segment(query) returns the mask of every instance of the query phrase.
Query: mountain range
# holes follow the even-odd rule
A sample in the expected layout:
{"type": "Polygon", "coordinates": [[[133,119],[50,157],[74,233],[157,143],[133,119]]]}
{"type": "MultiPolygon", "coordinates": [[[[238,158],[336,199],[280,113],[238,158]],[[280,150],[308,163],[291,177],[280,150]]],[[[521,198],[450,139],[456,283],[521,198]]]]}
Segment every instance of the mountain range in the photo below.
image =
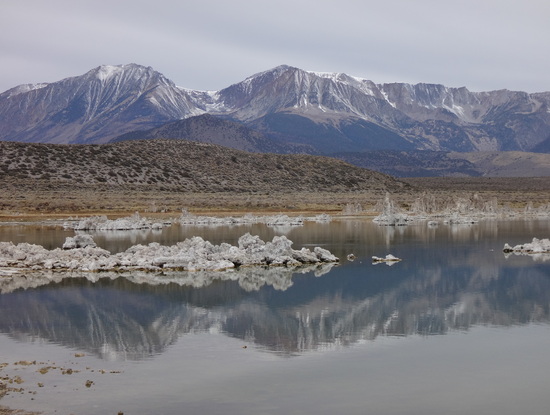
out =
{"type": "Polygon", "coordinates": [[[473,92],[464,87],[452,88],[435,84],[378,83],[344,74],[310,72],[284,65],[251,76],[240,82],[218,91],[199,91],[182,88],[151,68],[135,64],[114,66],[99,66],[82,75],[47,84],[30,84],[17,86],[0,94],[0,140],[10,141],[69,144],[94,144],[131,139],[158,138],[174,138],[208,142],[253,152],[328,154],[357,154],[374,151],[417,152],[489,152],[512,151],[550,153],[550,92],[531,93],[504,90],[485,92],[473,92]]]}

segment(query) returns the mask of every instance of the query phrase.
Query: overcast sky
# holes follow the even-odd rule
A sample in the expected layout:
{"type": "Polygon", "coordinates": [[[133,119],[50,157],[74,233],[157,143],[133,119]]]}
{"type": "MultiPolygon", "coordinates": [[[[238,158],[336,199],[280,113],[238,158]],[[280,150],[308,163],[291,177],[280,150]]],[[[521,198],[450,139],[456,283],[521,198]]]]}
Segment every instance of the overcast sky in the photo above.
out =
{"type": "Polygon", "coordinates": [[[240,81],[253,74],[284,64],[310,71],[345,73],[377,82],[439,83],[452,87],[466,86],[473,91],[505,89],[533,92],[550,91],[550,1],[546,0],[330,0],[92,0],[0,0],[0,51],[1,65],[0,92],[23,83],[54,82],[67,77],[80,75],[102,64],[136,63],[152,67],[182,87],[203,90],[218,90],[240,81]]]}

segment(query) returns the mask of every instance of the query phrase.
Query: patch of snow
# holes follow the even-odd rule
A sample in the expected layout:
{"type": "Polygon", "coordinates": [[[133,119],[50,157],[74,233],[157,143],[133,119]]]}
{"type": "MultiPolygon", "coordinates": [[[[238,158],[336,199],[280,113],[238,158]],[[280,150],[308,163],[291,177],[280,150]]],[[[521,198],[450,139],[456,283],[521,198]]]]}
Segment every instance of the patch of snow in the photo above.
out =
{"type": "Polygon", "coordinates": [[[123,66],[105,65],[101,65],[103,66],[100,66],[96,74],[97,78],[102,81],[103,81],[112,76],[123,71],[123,66]]]}
{"type": "Polygon", "coordinates": [[[396,108],[396,104],[390,101],[389,97],[387,93],[387,92],[382,89],[380,89],[380,91],[384,98],[392,107],[396,108]]]}
{"type": "Polygon", "coordinates": [[[465,113],[463,107],[455,104],[454,105],[454,102],[452,106],[450,106],[443,104],[442,107],[453,113],[459,117],[460,118],[464,118],[465,113]]]}
{"type": "Polygon", "coordinates": [[[48,83],[39,83],[37,84],[26,84],[20,85],[9,90],[9,94],[8,98],[19,95],[20,94],[29,92],[35,90],[41,89],[49,85],[48,83]]]}
{"type": "Polygon", "coordinates": [[[366,79],[342,73],[330,72],[307,71],[308,73],[316,76],[321,78],[330,79],[335,82],[344,83],[350,83],[346,82],[346,78],[352,80],[358,83],[361,83],[369,80],[366,79]]]}

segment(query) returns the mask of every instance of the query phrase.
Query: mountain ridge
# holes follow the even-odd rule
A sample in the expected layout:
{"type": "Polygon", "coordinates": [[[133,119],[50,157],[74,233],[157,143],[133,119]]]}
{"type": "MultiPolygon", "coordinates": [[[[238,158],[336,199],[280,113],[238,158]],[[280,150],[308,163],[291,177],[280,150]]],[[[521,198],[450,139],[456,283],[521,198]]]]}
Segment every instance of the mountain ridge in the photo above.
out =
{"type": "Polygon", "coordinates": [[[337,151],[364,151],[373,149],[455,151],[547,151],[550,134],[550,92],[531,93],[503,90],[484,92],[471,92],[466,87],[452,88],[437,84],[375,83],[369,80],[340,73],[309,72],[285,64],[253,75],[244,80],[217,91],[197,91],[180,87],[151,68],[135,64],[99,66],[82,75],[47,84],[17,86],[0,94],[0,140],[55,143],[104,143],[131,131],[152,129],[163,124],[203,114],[214,115],[240,123],[263,134],[277,146],[306,149],[309,153],[322,154],[337,151]]]}

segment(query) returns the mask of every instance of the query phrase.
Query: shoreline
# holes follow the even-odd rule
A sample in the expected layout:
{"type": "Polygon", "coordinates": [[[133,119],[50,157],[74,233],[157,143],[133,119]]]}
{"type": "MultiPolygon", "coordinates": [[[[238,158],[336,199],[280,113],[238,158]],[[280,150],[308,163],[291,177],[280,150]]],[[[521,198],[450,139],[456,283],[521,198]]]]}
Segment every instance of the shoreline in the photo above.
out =
{"type": "MultiPolygon", "coordinates": [[[[19,186],[0,184],[0,223],[27,222],[64,219],[74,217],[106,216],[110,218],[126,217],[137,212],[143,216],[162,219],[178,216],[183,212],[198,215],[223,217],[248,214],[259,215],[285,214],[291,216],[310,215],[323,213],[338,216],[351,212],[354,216],[358,213],[369,216],[376,216],[386,195],[386,189],[382,189],[342,192],[305,192],[289,190],[285,192],[192,192],[158,190],[151,186],[137,189],[128,189],[122,186],[99,187],[87,186],[71,186],[54,190],[43,187],[40,183],[34,184],[26,182],[19,186]]],[[[389,193],[396,206],[406,210],[420,198],[429,196],[441,201],[468,199],[496,200],[496,204],[516,210],[524,209],[529,205],[536,208],[550,205],[550,180],[546,178],[514,178],[506,179],[484,178],[416,178],[403,180],[411,184],[410,189],[389,193]]]]}

